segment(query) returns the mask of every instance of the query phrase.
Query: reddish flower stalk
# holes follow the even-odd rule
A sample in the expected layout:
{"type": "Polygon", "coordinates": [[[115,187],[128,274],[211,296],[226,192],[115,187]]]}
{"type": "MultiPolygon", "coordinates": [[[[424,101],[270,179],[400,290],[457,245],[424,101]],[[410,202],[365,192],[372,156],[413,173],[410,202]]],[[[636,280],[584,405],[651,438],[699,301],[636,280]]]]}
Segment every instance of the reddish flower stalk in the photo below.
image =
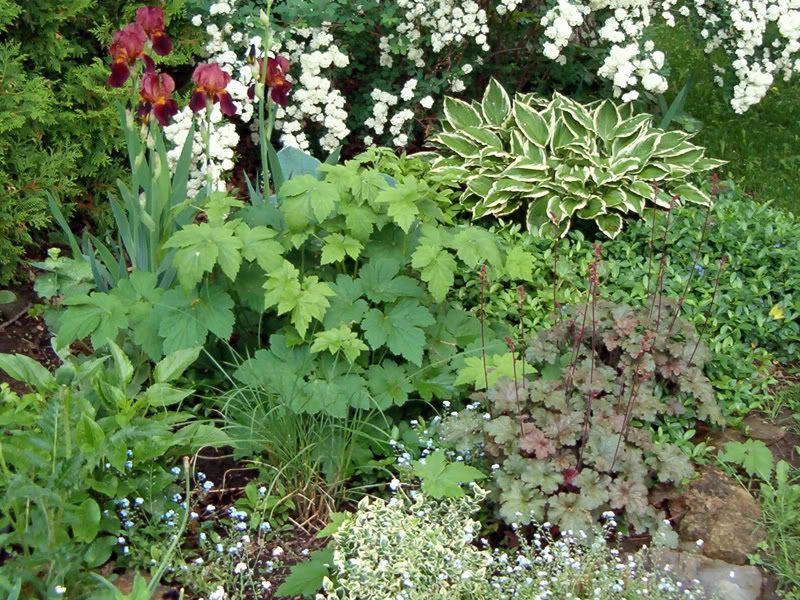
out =
{"type": "Polygon", "coordinates": [[[598,268],[602,255],[602,245],[597,243],[594,248],[594,260],[590,266],[589,272],[592,320],[590,369],[589,388],[587,395],[582,433],[578,459],[578,469],[580,470],[582,464],[583,452],[588,436],[592,411],[593,399],[599,395],[599,390],[594,390],[592,386],[595,367],[596,351],[596,306],[599,289],[599,283],[598,268]]]}
{"type": "Polygon", "coordinates": [[[727,255],[723,255],[720,261],[719,268],[715,281],[715,285],[711,301],[704,315],[704,319],[700,329],[698,331],[697,340],[689,360],[689,365],[691,365],[704,333],[710,319],[711,314],[718,291],[722,274],[727,264],[728,260],[727,255]]]}
{"type": "Polygon", "coordinates": [[[649,245],[648,276],[647,296],[650,297],[651,292],[652,274],[652,265],[654,253],[656,229],[657,229],[658,213],[656,202],[657,195],[659,190],[657,181],[654,180],[651,185],[653,189],[653,200],[651,238],[649,245]]]}
{"type": "MultiPolygon", "coordinates": [[[[520,330],[520,338],[524,346],[525,343],[524,311],[524,303],[526,296],[526,292],[523,285],[517,285],[518,310],[520,330]]],[[[522,365],[522,377],[524,381],[526,376],[525,367],[526,361],[523,359],[522,365]]],[[[523,349],[523,358],[525,354],[523,349]]]]}
{"type": "MultiPolygon", "coordinates": [[[[667,332],[667,339],[670,339],[674,326],[683,306],[695,274],[696,270],[693,266],[690,270],[686,285],[680,297],[667,332]]],[[[706,234],[711,212],[711,203],[706,208],[706,212],[700,236],[694,258],[693,265],[697,265],[701,255],[702,245],[705,240],[706,234]]],[[[712,184],[712,194],[714,188],[712,184]]]]}
{"type": "Polygon", "coordinates": [[[663,239],[659,271],[657,279],[656,293],[653,297],[653,303],[650,310],[650,316],[652,316],[652,311],[657,299],[658,303],[656,326],[656,332],[659,328],[661,319],[661,312],[663,296],[663,283],[666,270],[667,245],[670,221],[671,214],[678,196],[672,196],[666,218],[663,239]]]}
{"type": "Polygon", "coordinates": [[[512,355],[512,360],[514,383],[514,389],[517,411],[517,417],[520,430],[521,439],[525,435],[522,417],[522,412],[519,394],[519,382],[517,374],[516,359],[516,347],[513,339],[509,336],[504,339],[512,355]]]}
{"type": "Polygon", "coordinates": [[[557,266],[558,268],[558,228],[554,213],[549,214],[551,222],[553,225],[553,324],[556,325],[560,322],[560,307],[557,297],[558,275],[557,266]]]}
{"type": "Polygon", "coordinates": [[[192,111],[197,112],[207,109],[219,102],[221,111],[227,116],[232,117],[237,113],[231,97],[226,88],[232,79],[230,75],[214,63],[206,63],[196,66],[192,78],[196,86],[189,105],[192,111]]]}
{"type": "Polygon", "coordinates": [[[482,264],[479,273],[480,281],[480,309],[479,314],[480,324],[481,346],[482,357],[485,385],[485,389],[489,389],[488,380],[488,374],[485,339],[485,294],[487,275],[487,269],[485,264],[482,264]]]}

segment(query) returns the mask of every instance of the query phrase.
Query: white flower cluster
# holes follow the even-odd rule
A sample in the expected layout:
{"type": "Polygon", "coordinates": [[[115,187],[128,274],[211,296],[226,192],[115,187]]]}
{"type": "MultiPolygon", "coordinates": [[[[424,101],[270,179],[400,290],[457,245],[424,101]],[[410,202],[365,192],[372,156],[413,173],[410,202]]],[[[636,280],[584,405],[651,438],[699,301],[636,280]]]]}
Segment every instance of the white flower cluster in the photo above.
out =
{"type": "Polygon", "coordinates": [[[322,28],[312,29],[306,28],[293,30],[290,37],[285,40],[283,54],[287,56],[291,66],[295,69],[299,66],[300,74],[295,76],[295,86],[292,91],[289,104],[285,109],[279,108],[276,114],[276,128],[281,131],[281,142],[286,146],[292,146],[305,150],[311,148],[307,133],[310,127],[321,127],[322,133],[319,137],[319,144],[326,151],[331,152],[351,133],[346,124],[348,114],[345,108],[346,100],[342,93],[335,88],[331,79],[324,74],[332,68],[345,68],[349,63],[349,57],[340,50],[329,30],[330,25],[326,24],[322,28]]]}
{"type": "MultiPolygon", "coordinates": [[[[385,131],[387,122],[389,123],[389,132],[393,137],[394,146],[403,147],[408,143],[408,136],[405,132],[406,124],[414,118],[414,111],[405,107],[389,117],[390,108],[398,105],[398,97],[376,88],[371,92],[371,97],[374,102],[372,116],[366,119],[365,125],[371,129],[378,135],[382,135],[385,131]]],[[[414,90],[417,84],[416,80],[412,79],[405,84],[401,92],[401,99],[409,101],[414,98],[414,90]]],[[[367,136],[364,141],[366,145],[372,145],[373,141],[372,136],[367,136]]],[[[420,104],[429,102],[433,102],[432,98],[428,97],[420,100],[420,104]]]]}
{"type": "Polygon", "coordinates": [[[731,61],[730,68],[721,70],[732,73],[734,80],[732,106],[736,112],[743,113],[763,99],[776,77],[780,75],[788,81],[796,72],[800,72],[800,0],[725,0],[720,10],[718,4],[705,0],[694,0],[679,8],[678,12],[685,16],[692,15],[705,24],[701,34],[706,42],[705,49],[708,54],[721,49],[731,61]]]}
{"type": "Polygon", "coordinates": [[[206,174],[210,172],[213,191],[225,191],[224,175],[233,169],[235,149],[240,139],[234,124],[222,114],[219,105],[215,105],[211,113],[210,148],[210,162],[206,165],[206,150],[203,133],[207,126],[206,115],[202,112],[195,116],[187,106],[178,113],[171,124],[164,128],[165,137],[171,142],[172,147],[167,153],[170,168],[174,170],[189,134],[193,118],[195,119],[195,130],[193,138],[191,167],[187,189],[189,197],[196,195],[207,183],[206,174]]]}
{"type": "MultiPolygon", "coordinates": [[[[328,26],[314,29],[304,28],[287,30],[283,39],[275,40],[270,52],[284,54],[290,61],[289,79],[293,84],[289,106],[276,110],[275,129],[281,132],[281,144],[308,150],[310,146],[309,132],[313,129],[322,148],[329,152],[338,147],[350,132],[346,124],[348,114],[345,109],[346,99],[326,73],[332,69],[343,68],[349,64],[349,58],[334,42],[328,26]]],[[[214,17],[228,15],[237,9],[238,0],[223,0],[210,5],[209,15],[194,15],[191,20],[193,26],[204,27],[208,38],[205,49],[208,61],[217,63],[233,77],[227,88],[237,109],[237,118],[255,128],[254,115],[258,99],[248,99],[248,91],[254,80],[252,65],[247,64],[247,55],[252,44],[259,50],[263,44],[260,36],[234,30],[229,22],[220,25],[212,21],[214,17]]],[[[240,140],[235,125],[221,115],[219,108],[215,107],[212,117],[210,172],[215,189],[224,189],[224,178],[234,167],[234,151],[240,140]]],[[[187,137],[192,118],[191,110],[184,108],[164,131],[173,148],[169,154],[170,164],[174,167],[187,137]]],[[[203,187],[206,181],[206,164],[202,130],[205,125],[204,115],[199,115],[193,150],[193,163],[189,192],[194,193],[203,187]]]]}
{"type": "Polygon", "coordinates": [[[571,43],[581,43],[608,48],[598,72],[599,76],[612,82],[614,95],[625,101],[637,100],[641,89],[656,94],[664,93],[669,85],[664,74],[665,57],[647,37],[648,28],[655,17],[659,15],[668,26],[676,27],[676,16],[687,20],[684,26],[698,29],[708,54],[721,49],[731,61],[727,69],[715,65],[715,83],[724,84],[723,74],[730,72],[734,77],[732,106],[736,112],[744,112],[762,99],[779,73],[787,80],[800,69],[800,0],[557,0],[540,22],[545,27],[542,51],[546,57],[564,64],[566,60],[564,50],[571,43]]]}
{"type": "MultiPolygon", "coordinates": [[[[380,65],[391,67],[393,63],[390,42],[395,41],[401,53],[419,68],[425,67],[425,50],[424,45],[429,44],[433,53],[438,54],[452,46],[462,46],[471,41],[480,47],[484,51],[489,51],[487,36],[489,32],[487,14],[474,0],[396,0],[397,8],[405,14],[405,19],[396,26],[395,32],[381,38],[379,45],[381,53],[380,65]]],[[[507,9],[512,5],[516,8],[517,0],[506,0],[507,9]]]]}

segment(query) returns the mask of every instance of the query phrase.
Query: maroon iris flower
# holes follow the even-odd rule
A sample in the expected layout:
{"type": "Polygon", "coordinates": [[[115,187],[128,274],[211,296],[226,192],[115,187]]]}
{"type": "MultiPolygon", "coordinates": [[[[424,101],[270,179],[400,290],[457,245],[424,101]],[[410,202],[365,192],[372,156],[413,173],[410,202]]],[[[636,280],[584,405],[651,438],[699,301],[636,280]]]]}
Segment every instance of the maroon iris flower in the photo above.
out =
{"type": "Polygon", "coordinates": [[[108,79],[108,84],[113,87],[122,87],[130,76],[130,68],[140,58],[145,61],[147,71],[151,69],[152,61],[145,53],[145,45],[148,37],[144,30],[138,23],[131,23],[121,30],[115,31],[109,51],[112,58],[111,73],[108,79]]]}
{"type": "Polygon", "coordinates": [[[137,10],[135,22],[143,28],[151,42],[153,51],[160,56],[165,56],[171,52],[172,48],[172,41],[165,31],[164,16],[163,8],[158,7],[142,7],[137,10]]]}
{"type": "MultiPolygon", "coordinates": [[[[289,62],[287,58],[283,56],[278,56],[274,58],[269,57],[267,60],[266,79],[265,84],[270,90],[272,99],[282,107],[286,107],[288,103],[288,95],[292,88],[292,83],[285,79],[289,69],[289,62]]],[[[258,73],[257,80],[260,81],[263,71],[263,59],[258,59],[258,73]]],[[[254,98],[254,85],[247,91],[250,98],[254,98]]]]}
{"type": "Polygon", "coordinates": [[[140,92],[142,103],[140,109],[140,116],[145,117],[152,112],[162,127],[168,125],[170,120],[178,111],[178,104],[171,96],[175,88],[174,80],[169,74],[163,73],[158,74],[152,73],[146,73],[143,77],[140,92]]]}
{"type": "Polygon", "coordinates": [[[197,112],[205,109],[209,103],[219,102],[224,115],[231,117],[237,113],[231,97],[226,88],[232,78],[215,63],[198,64],[191,78],[196,86],[189,105],[192,111],[197,112]]]}

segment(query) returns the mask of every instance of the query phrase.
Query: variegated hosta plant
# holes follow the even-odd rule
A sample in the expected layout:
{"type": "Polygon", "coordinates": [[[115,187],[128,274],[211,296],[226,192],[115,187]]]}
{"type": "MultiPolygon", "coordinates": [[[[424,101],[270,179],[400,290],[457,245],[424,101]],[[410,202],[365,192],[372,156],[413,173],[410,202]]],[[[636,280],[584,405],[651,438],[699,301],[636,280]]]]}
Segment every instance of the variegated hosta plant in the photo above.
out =
{"type": "Polygon", "coordinates": [[[493,78],[488,86],[481,102],[468,103],[451,97],[445,98],[442,131],[429,140],[440,151],[433,159],[432,171],[464,187],[460,202],[477,218],[488,216],[502,217],[523,210],[529,230],[552,236],[556,225],[559,235],[564,236],[575,218],[594,221],[604,234],[613,239],[621,231],[626,217],[642,216],[647,207],[669,208],[673,200],[708,205],[710,197],[687,180],[691,175],[716,168],[724,162],[704,157],[705,150],[691,143],[691,135],[680,131],[664,131],[653,126],[651,114],[632,114],[628,105],[618,105],[608,100],[583,105],[556,93],[549,101],[530,94],[517,94],[512,101],[504,88],[493,78]]]}
{"type": "Polygon", "coordinates": [[[693,475],[689,444],[682,448],[663,432],[669,430],[680,439],[696,420],[718,425],[724,422],[710,382],[703,372],[711,354],[699,341],[694,325],[681,318],[672,319],[675,304],[663,298],[657,307],[623,305],[598,300],[595,306],[578,306],[571,315],[531,339],[524,355],[538,374],[524,376],[518,364],[516,379],[502,378],[487,392],[474,395],[480,409],[474,405],[443,420],[444,444],[460,452],[482,450],[494,476],[493,494],[501,517],[508,522],[524,523],[549,521],[565,530],[588,531],[606,510],[623,511],[632,531],[655,530],[664,516],[649,503],[649,489],[659,482],[679,483],[693,475]]]}

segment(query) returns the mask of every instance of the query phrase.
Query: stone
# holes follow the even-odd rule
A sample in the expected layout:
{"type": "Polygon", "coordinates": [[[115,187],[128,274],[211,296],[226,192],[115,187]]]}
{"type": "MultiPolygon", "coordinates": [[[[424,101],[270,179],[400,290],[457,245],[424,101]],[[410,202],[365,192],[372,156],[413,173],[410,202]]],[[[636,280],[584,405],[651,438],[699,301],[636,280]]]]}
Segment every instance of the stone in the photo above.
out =
{"type": "Polygon", "coordinates": [[[733,565],[720,560],[709,558],[695,552],[656,549],[653,554],[654,562],[658,565],[669,570],[686,588],[693,589],[702,588],[708,598],[718,598],[726,600],[756,600],[760,597],[762,585],[762,575],[758,567],[733,565]]]}
{"type": "Polygon", "coordinates": [[[716,467],[706,466],[700,473],[700,477],[689,485],[681,499],[684,508],[683,515],[679,516],[678,531],[681,540],[693,542],[703,539],[703,555],[737,565],[745,565],[748,561],[748,555],[756,553],[759,545],[764,539],[764,532],[757,526],[761,516],[759,505],[747,490],[716,467]]]}
{"type": "Polygon", "coordinates": [[[743,424],[747,427],[747,431],[750,437],[763,442],[768,445],[773,444],[781,440],[785,437],[787,432],[784,428],[774,425],[762,419],[755,415],[750,415],[744,419],[743,424]]]}

